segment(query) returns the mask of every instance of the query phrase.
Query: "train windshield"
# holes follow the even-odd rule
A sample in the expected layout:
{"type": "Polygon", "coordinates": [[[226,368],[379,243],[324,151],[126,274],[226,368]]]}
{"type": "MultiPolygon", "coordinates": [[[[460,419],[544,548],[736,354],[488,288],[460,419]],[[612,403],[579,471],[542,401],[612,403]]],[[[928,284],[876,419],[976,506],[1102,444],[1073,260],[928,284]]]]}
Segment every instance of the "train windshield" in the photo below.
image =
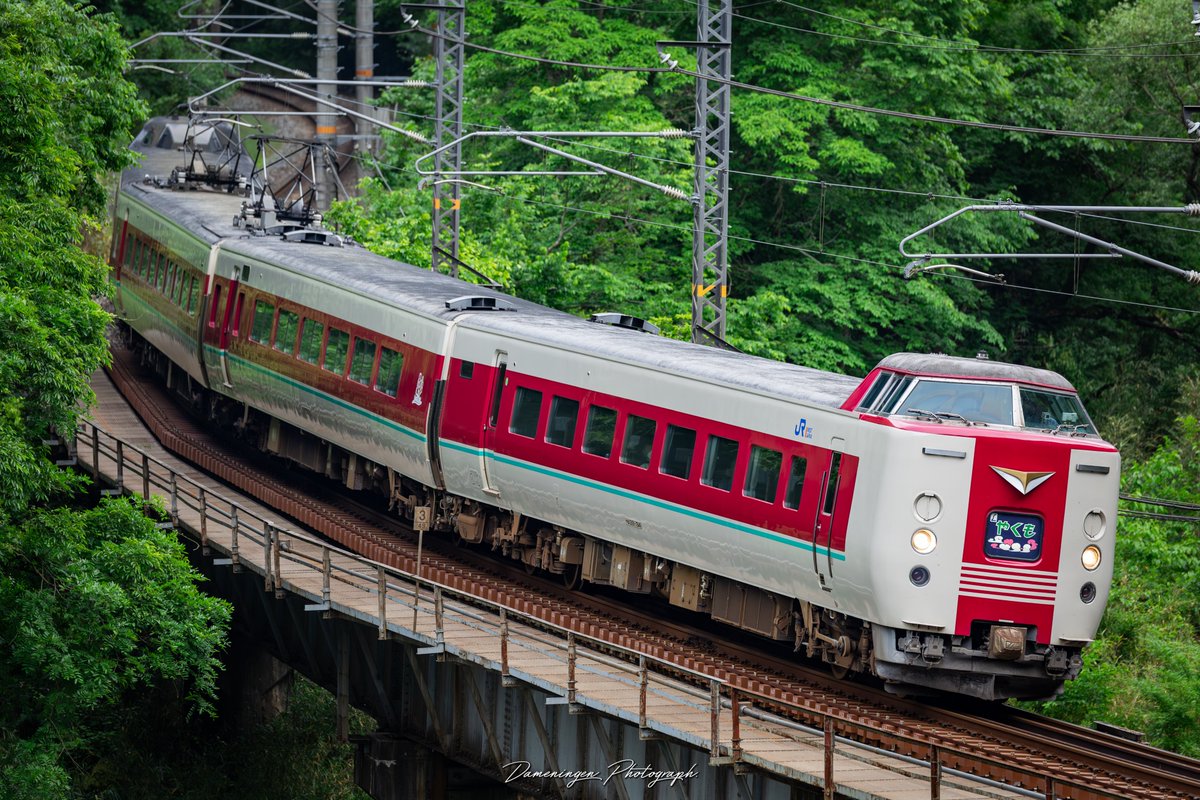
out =
{"type": "Polygon", "coordinates": [[[1013,425],[1014,408],[1012,386],[1008,384],[962,382],[939,380],[919,380],[890,413],[967,423],[1013,425]]]}
{"type": "Polygon", "coordinates": [[[1020,399],[1025,428],[1077,434],[1097,434],[1096,430],[1084,411],[1078,398],[1072,395],[1062,394],[1022,387],[1020,391],[1020,399]]]}
{"type": "Polygon", "coordinates": [[[1006,383],[960,381],[899,375],[880,378],[881,386],[873,386],[863,407],[875,413],[903,415],[940,422],[954,422],[967,425],[1005,425],[1060,434],[1095,435],[1096,431],[1077,397],[1069,394],[1006,383]]]}

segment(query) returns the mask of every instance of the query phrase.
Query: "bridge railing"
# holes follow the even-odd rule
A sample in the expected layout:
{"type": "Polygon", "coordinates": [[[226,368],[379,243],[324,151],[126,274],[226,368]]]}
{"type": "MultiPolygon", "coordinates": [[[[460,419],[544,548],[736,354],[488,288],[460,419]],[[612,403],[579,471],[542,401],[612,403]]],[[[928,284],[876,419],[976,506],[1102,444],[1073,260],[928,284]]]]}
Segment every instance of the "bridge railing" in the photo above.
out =
{"type": "MultiPolygon", "coordinates": [[[[264,589],[281,598],[290,591],[313,599],[306,611],[335,611],[334,586],[350,587],[377,597],[376,622],[380,639],[395,633],[430,644],[419,653],[445,652],[448,619],[499,637],[500,657],[495,666],[506,686],[518,681],[510,669],[510,650],[526,639],[511,632],[514,621],[548,634],[564,665],[563,696],[546,701],[581,706],[589,703],[577,690],[577,666],[583,649],[589,658],[623,669],[639,691],[638,725],[646,735],[658,732],[647,710],[649,695],[667,687],[674,693],[690,692],[690,707],[706,710],[710,719],[709,754],[711,765],[753,765],[759,760],[742,750],[743,728],[785,728],[823,748],[824,755],[823,797],[835,797],[834,753],[842,749],[899,761],[928,776],[931,800],[939,800],[946,776],[1020,796],[1053,800],[1060,797],[1104,800],[1121,796],[1067,779],[1057,779],[1023,767],[1006,758],[987,758],[897,732],[883,732],[839,713],[791,704],[766,693],[751,691],[647,653],[545,621],[509,607],[379,563],[314,536],[294,531],[200,484],[165,463],[83,419],[78,426],[72,463],[114,484],[104,494],[133,494],[154,505],[166,519],[160,525],[187,528],[208,556],[215,547],[226,554],[212,562],[239,570],[248,568],[263,575],[264,589]],[[319,589],[304,589],[283,578],[284,571],[320,577],[319,589]],[[971,763],[1007,778],[1004,783],[948,766],[971,763]],[[213,540],[213,530],[225,532],[219,547],[213,540]],[[890,745],[892,749],[864,744],[864,740],[890,745]],[[722,732],[722,718],[729,718],[729,733],[722,732]],[[860,732],[857,739],[846,734],[860,732]]],[[[548,641],[539,637],[537,647],[543,655],[548,641]]]]}

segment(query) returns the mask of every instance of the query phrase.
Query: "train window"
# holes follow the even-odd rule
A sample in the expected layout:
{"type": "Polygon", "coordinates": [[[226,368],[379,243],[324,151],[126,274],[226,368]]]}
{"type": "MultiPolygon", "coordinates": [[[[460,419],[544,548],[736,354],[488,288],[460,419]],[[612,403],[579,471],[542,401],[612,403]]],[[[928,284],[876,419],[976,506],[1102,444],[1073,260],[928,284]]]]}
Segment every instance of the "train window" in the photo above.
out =
{"type": "Polygon", "coordinates": [[[324,336],[324,326],[321,322],[311,319],[305,319],[303,322],[299,352],[299,359],[311,364],[317,364],[320,357],[322,341],[324,336]]]}
{"type": "Polygon", "coordinates": [[[379,391],[391,397],[397,396],[400,377],[402,373],[404,357],[401,353],[383,346],[380,358],[380,364],[374,388],[379,391]]]}
{"type": "Polygon", "coordinates": [[[911,376],[902,376],[894,380],[890,380],[886,391],[875,409],[884,413],[890,412],[901,397],[911,384],[913,380],[911,376]]]}
{"type": "Polygon", "coordinates": [[[554,396],[552,400],[546,434],[546,442],[569,448],[573,447],[580,403],[576,400],[558,396],[554,396]]]}
{"type": "Polygon", "coordinates": [[[920,380],[898,407],[895,413],[927,418],[933,416],[941,420],[975,423],[1013,425],[1013,401],[1011,384],[974,383],[938,380],[920,380]]]}
{"type": "Polygon", "coordinates": [[[172,299],[175,291],[177,266],[172,262],[164,257],[163,261],[165,265],[166,273],[165,286],[164,293],[168,300],[172,299]]]}
{"type": "Polygon", "coordinates": [[[516,391],[509,430],[513,433],[531,438],[536,435],[542,399],[542,392],[519,386],[516,391]]]}
{"type": "Polygon", "coordinates": [[[185,295],[184,291],[188,281],[188,277],[185,272],[182,266],[176,265],[176,272],[174,289],[172,290],[173,301],[176,305],[182,308],[185,299],[185,295]]]}
{"type": "Polygon", "coordinates": [[[135,262],[133,258],[133,247],[136,243],[136,238],[131,234],[127,232],[125,238],[124,261],[124,265],[128,266],[135,265],[135,262]]]}
{"type": "Polygon", "coordinates": [[[375,342],[360,338],[356,338],[354,345],[349,375],[350,380],[365,385],[369,384],[373,369],[378,346],[375,342]]]}
{"type": "Polygon", "coordinates": [[[189,295],[187,303],[187,310],[190,316],[196,313],[199,303],[200,289],[200,285],[198,276],[193,275],[190,282],[189,295]]]}
{"type": "Polygon", "coordinates": [[[269,343],[273,325],[275,308],[272,304],[258,299],[255,304],[252,326],[249,337],[251,341],[265,344],[269,343]]]}
{"type": "Polygon", "coordinates": [[[790,471],[785,490],[785,494],[783,502],[785,508],[793,510],[799,509],[802,496],[808,459],[793,455],[790,461],[790,471]]]}
{"type": "Polygon", "coordinates": [[[1074,433],[1095,434],[1096,431],[1082,407],[1077,397],[1073,396],[1025,388],[1020,388],[1020,396],[1024,427],[1055,431],[1063,430],[1074,433]]]}
{"type": "Polygon", "coordinates": [[[212,328],[216,328],[216,319],[221,297],[222,289],[221,285],[215,285],[213,291],[213,298],[209,310],[209,318],[208,325],[212,328]]]}
{"type": "Polygon", "coordinates": [[[782,464],[782,452],[754,445],[751,448],[743,495],[773,504],[775,502],[782,464]]]}
{"type": "Polygon", "coordinates": [[[589,410],[587,424],[584,437],[583,452],[605,458],[611,455],[617,416],[617,411],[599,406],[592,406],[589,410]]]}
{"type": "Polygon", "coordinates": [[[135,236],[132,239],[133,262],[132,262],[134,269],[139,276],[145,277],[145,265],[143,262],[143,251],[142,242],[139,237],[135,236]]]}
{"type": "Polygon", "coordinates": [[[154,252],[152,256],[153,263],[157,263],[157,275],[156,286],[161,293],[166,294],[166,290],[168,277],[168,264],[165,258],[160,253],[154,252]]]}
{"type": "Polygon", "coordinates": [[[656,430],[656,422],[652,419],[630,414],[627,419],[621,458],[621,462],[645,469],[649,467],[651,454],[656,430]]]}
{"type": "Polygon", "coordinates": [[[713,435],[708,438],[704,468],[701,479],[702,484],[726,491],[732,491],[734,471],[737,459],[739,446],[737,441],[713,435]]]}
{"type": "Polygon", "coordinates": [[[696,440],[696,431],[676,425],[668,425],[665,436],[663,453],[660,465],[661,473],[684,479],[689,479],[696,440]]]}
{"type": "Polygon", "coordinates": [[[874,403],[879,397],[883,389],[894,375],[893,373],[881,372],[863,397],[858,406],[859,409],[871,409],[874,403]]]}
{"type": "Polygon", "coordinates": [[[474,362],[462,361],[460,363],[459,374],[461,378],[469,380],[473,377],[474,362]]]}
{"type": "Polygon", "coordinates": [[[322,368],[340,375],[344,375],[349,346],[349,333],[330,327],[328,334],[322,368]]]}
{"type": "Polygon", "coordinates": [[[299,316],[296,312],[284,309],[280,309],[275,335],[274,348],[288,355],[294,355],[296,344],[296,336],[299,325],[299,316]]]}
{"type": "Polygon", "coordinates": [[[828,515],[833,513],[839,483],[841,460],[842,454],[839,452],[834,452],[832,457],[823,508],[823,513],[828,515]]]}

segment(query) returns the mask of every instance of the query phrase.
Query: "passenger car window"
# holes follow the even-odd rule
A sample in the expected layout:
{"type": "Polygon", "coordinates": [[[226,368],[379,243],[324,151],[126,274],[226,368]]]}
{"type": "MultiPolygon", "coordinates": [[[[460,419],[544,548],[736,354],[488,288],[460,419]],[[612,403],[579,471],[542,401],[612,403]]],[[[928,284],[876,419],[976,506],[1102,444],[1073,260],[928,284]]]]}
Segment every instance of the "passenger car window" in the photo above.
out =
{"type": "Polygon", "coordinates": [[[680,478],[687,479],[690,475],[696,439],[696,431],[680,426],[669,424],[666,431],[660,469],[661,473],[680,478]]]}
{"type": "Polygon", "coordinates": [[[278,321],[276,329],[274,348],[288,355],[293,355],[295,350],[296,335],[299,324],[299,316],[296,312],[280,308],[278,321]]]}
{"type": "Polygon", "coordinates": [[[338,329],[330,328],[328,334],[322,368],[340,375],[345,373],[349,342],[349,333],[338,329]]]}
{"type": "Polygon", "coordinates": [[[258,299],[255,304],[252,325],[249,340],[265,344],[269,342],[274,320],[274,306],[270,303],[258,299]]]}
{"type": "Polygon", "coordinates": [[[194,315],[198,307],[199,299],[199,280],[197,276],[193,275],[190,281],[187,303],[187,311],[190,315],[194,315]]]}
{"type": "Polygon", "coordinates": [[[737,458],[739,445],[737,441],[713,435],[708,438],[705,461],[701,482],[705,485],[731,492],[733,482],[734,470],[737,458]]]}
{"type": "Polygon", "coordinates": [[[615,410],[599,406],[592,406],[589,411],[583,446],[583,452],[605,458],[611,455],[617,415],[615,410]]]}
{"type": "Polygon", "coordinates": [[[369,384],[378,346],[374,341],[358,338],[354,344],[354,350],[349,373],[350,380],[364,385],[369,384]]]}
{"type": "Polygon", "coordinates": [[[387,347],[383,347],[380,359],[380,365],[374,389],[394,398],[397,394],[399,381],[403,368],[404,358],[402,354],[387,347]]]}
{"type": "Polygon", "coordinates": [[[531,438],[536,435],[542,399],[542,392],[524,387],[517,387],[509,429],[512,433],[531,438]]]}
{"type": "Polygon", "coordinates": [[[621,458],[621,462],[645,469],[649,467],[656,428],[656,420],[630,414],[627,419],[621,458]]]}
{"type": "Polygon", "coordinates": [[[558,396],[553,396],[551,405],[546,434],[546,442],[569,448],[573,447],[580,403],[576,400],[558,396]]]}
{"type": "Polygon", "coordinates": [[[316,364],[320,358],[322,342],[324,333],[324,326],[321,322],[311,319],[305,319],[303,323],[299,354],[300,359],[311,364],[316,364]]]}
{"type": "Polygon", "coordinates": [[[783,503],[786,508],[794,510],[798,509],[802,498],[807,462],[806,458],[793,455],[790,460],[790,471],[785,490],[785,495],[783,503]]]}
{"type": "Polygon", "coordinates": [[[751,449],[750,458],[745,480],[744,495],[773,504],[776,497],[782,463],[782,453],[774,450],[754,445],[751,449]]]}

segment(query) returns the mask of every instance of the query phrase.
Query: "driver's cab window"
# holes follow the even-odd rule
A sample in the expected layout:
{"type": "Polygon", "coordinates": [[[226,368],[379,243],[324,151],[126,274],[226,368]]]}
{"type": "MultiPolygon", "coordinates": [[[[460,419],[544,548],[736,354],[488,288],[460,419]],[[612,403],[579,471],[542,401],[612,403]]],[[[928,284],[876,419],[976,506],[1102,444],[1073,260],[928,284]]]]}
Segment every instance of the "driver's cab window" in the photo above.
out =
{"type": "Polygon", "coordinates": [[[978,383],[932,380],[919,380],[893,413],[911,416],[972,423],[1013,425],[1013,389],[1011,384],[978,383]]]}

